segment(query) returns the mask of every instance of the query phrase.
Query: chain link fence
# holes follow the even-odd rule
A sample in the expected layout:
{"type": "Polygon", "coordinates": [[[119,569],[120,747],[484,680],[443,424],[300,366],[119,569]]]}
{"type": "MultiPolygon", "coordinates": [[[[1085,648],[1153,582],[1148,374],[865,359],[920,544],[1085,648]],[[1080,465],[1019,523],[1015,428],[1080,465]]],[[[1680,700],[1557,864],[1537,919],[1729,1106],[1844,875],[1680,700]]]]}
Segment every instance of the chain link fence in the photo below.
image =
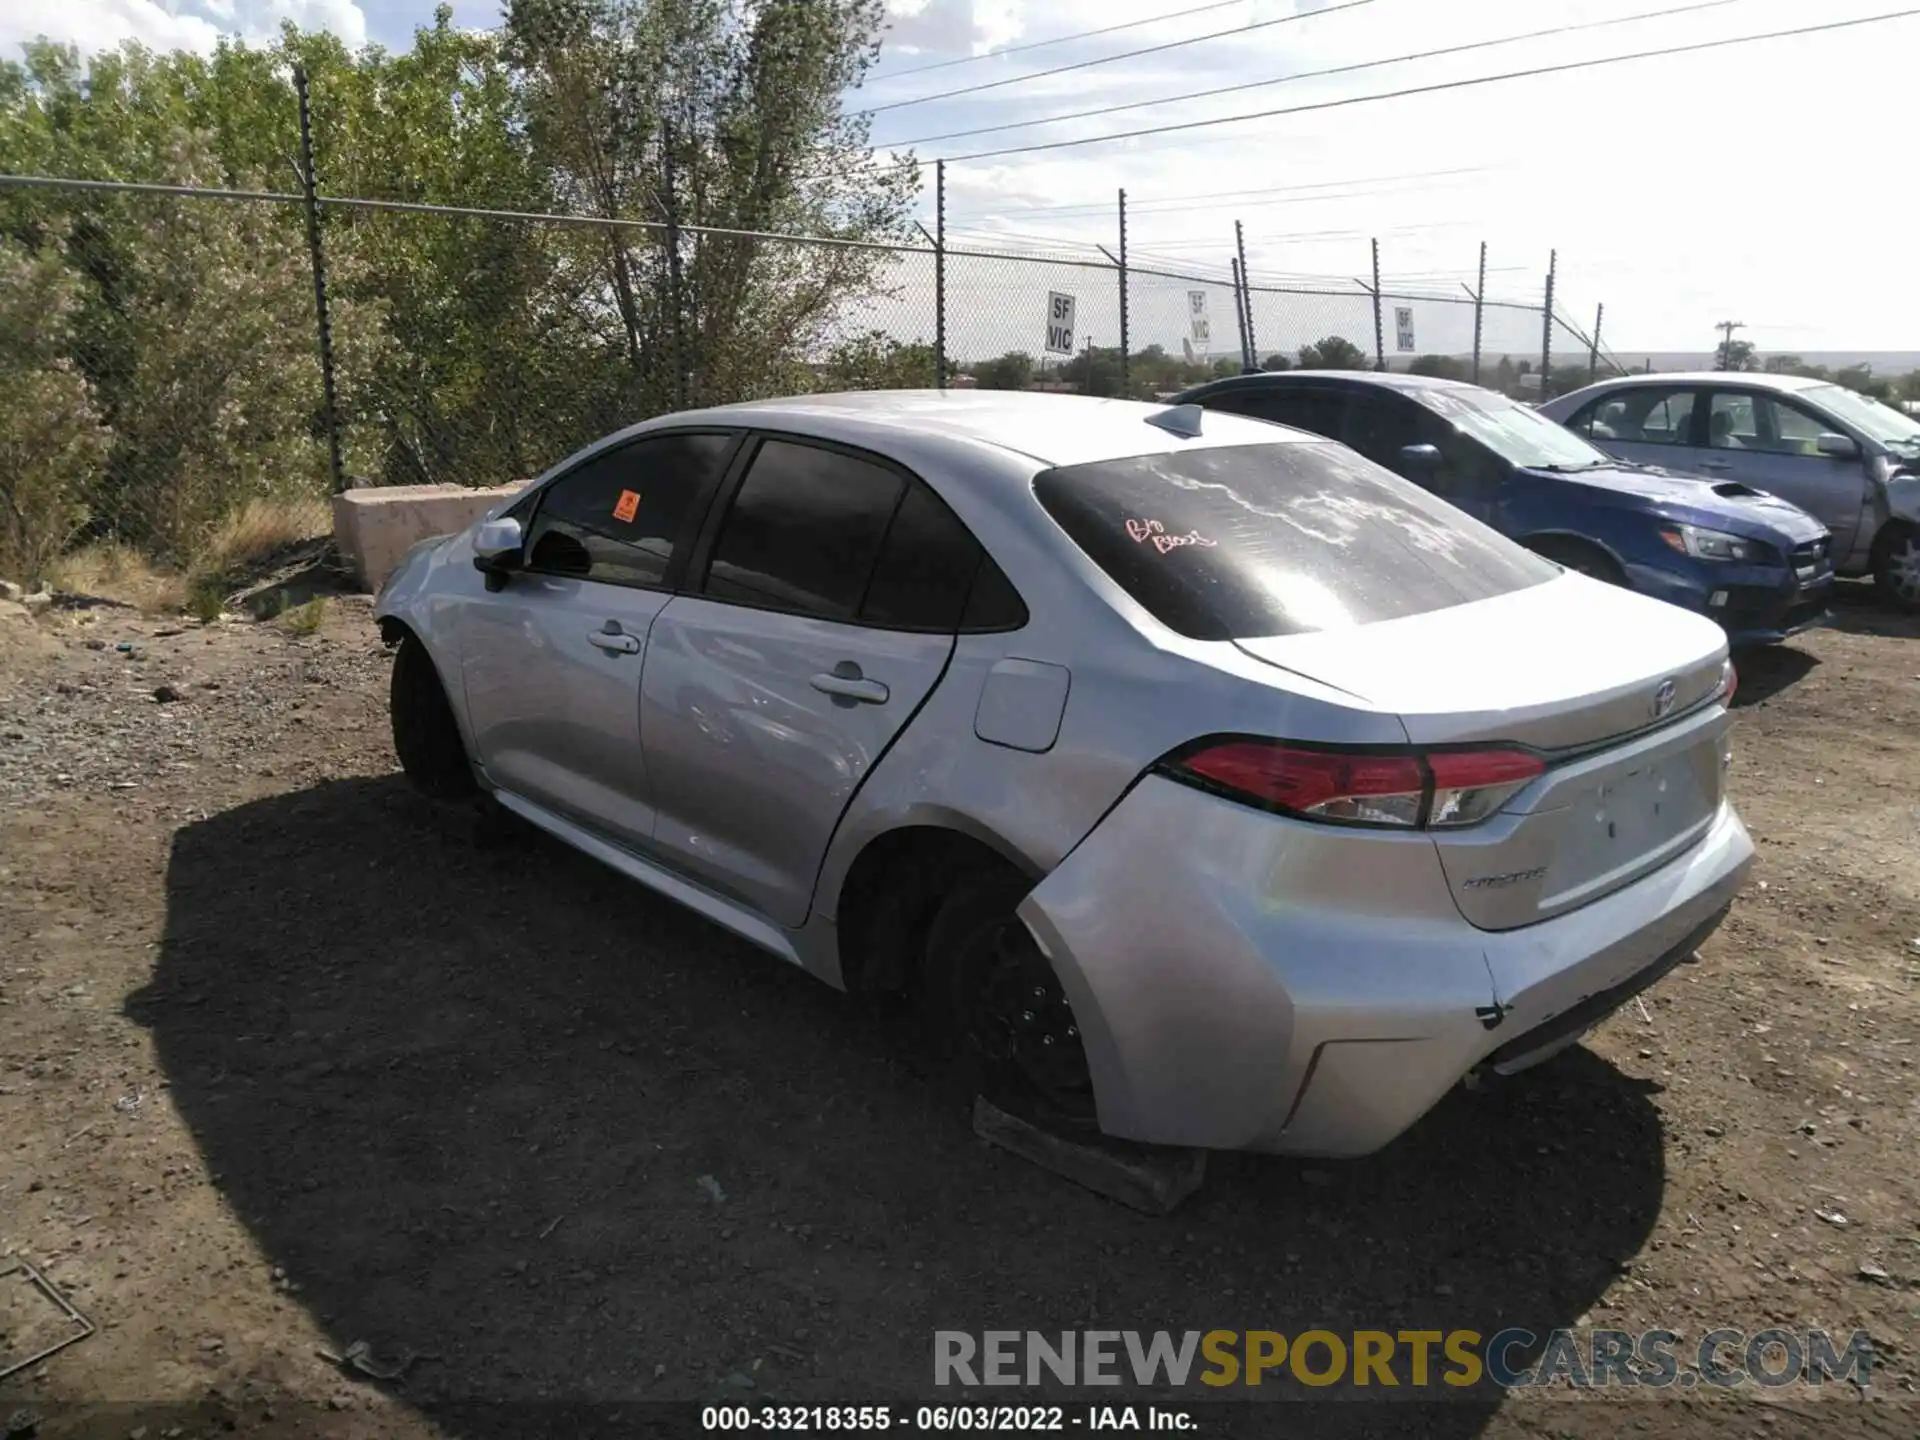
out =
{"type": "Polygon", "coordinates": [[[935,386],[1037,389],[1155,398],[1245,364],[1425,368],[1537,396],[1544,350],[1558,390],[1612,365],[1573,327],[1534,308],[1436,295],[1270,286],[1057,255],[834,240],[209,187],[181,155],[174,186],[0,178],[0,459],[7,488],[0,516],[0,574],[33,579],[75,547],[103,541],[187,569],[244,517],[314,506],[346,484],[495,484],[528,478],[608,430],[675,409],[792,393],[935,386]]]}

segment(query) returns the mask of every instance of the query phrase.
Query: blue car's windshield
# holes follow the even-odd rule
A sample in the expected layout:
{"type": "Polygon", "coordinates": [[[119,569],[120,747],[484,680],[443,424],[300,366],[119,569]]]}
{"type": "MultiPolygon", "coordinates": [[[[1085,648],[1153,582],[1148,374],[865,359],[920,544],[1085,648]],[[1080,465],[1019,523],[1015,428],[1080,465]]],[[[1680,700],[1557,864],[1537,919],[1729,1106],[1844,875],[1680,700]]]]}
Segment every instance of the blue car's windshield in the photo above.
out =
{"type": "Polygon", "coordinates": [[[1611,459],[1580,436],[1531,409],[1497,393],[1475,388],[1434,388],[1409,391],[1411,397],[1516,467],[1579,470],[1615,464],[1611,459]]]}
{"type": "Polygon", "coordinates": [[[1880,402],[1838,385],[1821,385],[1799,392],[1799,398],[1819,407],[1870,438],[1883,444],[1908,448],[1920,447],[1920,422],[1880,402]]]}

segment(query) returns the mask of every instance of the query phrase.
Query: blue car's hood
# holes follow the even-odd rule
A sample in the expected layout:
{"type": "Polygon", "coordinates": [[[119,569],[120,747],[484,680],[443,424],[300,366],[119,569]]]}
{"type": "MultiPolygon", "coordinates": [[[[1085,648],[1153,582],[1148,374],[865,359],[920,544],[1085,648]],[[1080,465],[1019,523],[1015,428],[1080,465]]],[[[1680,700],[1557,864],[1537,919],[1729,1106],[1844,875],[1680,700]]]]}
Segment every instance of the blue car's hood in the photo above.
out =
{"type": "Polygon", "coordinates": [[[1656,503],[1669,518],[1779,545],[1785,548],[1827,535],[1825,525],[1792,503],[1737,482],[1711,480],[1650,467],[1606,467],[1569,472],[1530,469],[1523,473],[1536,477],[1656,503]]]}

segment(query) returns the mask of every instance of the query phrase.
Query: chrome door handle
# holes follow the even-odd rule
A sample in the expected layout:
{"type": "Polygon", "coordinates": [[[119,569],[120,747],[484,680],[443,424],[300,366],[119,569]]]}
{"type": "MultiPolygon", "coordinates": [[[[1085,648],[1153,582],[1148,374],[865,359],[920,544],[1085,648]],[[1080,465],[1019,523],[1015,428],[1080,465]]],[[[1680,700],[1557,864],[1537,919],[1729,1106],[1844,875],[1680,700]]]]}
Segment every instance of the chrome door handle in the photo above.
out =
{"type": "Polygon", "coordinates": [[[640,652],[642,642],[635,636],[615,631],[595,631],[588,633],[588,642],[607,652],[619,654],[634,654],[640,652]]]}
{"type": "Polygon", "coordinates": [[[817,691],[861,703],[874,704],[885,704],[890,696],[889,688],[883,683],[860,676],[856,670],[854,674],[818,673],[810,676],[810,683],[817,691]]]}

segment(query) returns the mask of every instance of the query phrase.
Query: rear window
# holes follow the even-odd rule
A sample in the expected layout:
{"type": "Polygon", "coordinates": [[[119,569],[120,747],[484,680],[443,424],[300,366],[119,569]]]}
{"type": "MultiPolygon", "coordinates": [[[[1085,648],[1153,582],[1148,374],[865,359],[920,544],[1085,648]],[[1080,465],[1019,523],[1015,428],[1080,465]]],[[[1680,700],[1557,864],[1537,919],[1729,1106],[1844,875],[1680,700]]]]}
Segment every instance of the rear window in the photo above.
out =
{"type": "Polygon", "coordinates": [[[1199,449],[1047,470],[1034,480],[1035,495],[1054,520],[1099,567],[1159,621],[1190,639],[1221,640],[1332,630],[1438,610],[1519,590],[1552,579],[1558,569],[1442,501],[1339,445],[1284,443],[1199,449]]]}

